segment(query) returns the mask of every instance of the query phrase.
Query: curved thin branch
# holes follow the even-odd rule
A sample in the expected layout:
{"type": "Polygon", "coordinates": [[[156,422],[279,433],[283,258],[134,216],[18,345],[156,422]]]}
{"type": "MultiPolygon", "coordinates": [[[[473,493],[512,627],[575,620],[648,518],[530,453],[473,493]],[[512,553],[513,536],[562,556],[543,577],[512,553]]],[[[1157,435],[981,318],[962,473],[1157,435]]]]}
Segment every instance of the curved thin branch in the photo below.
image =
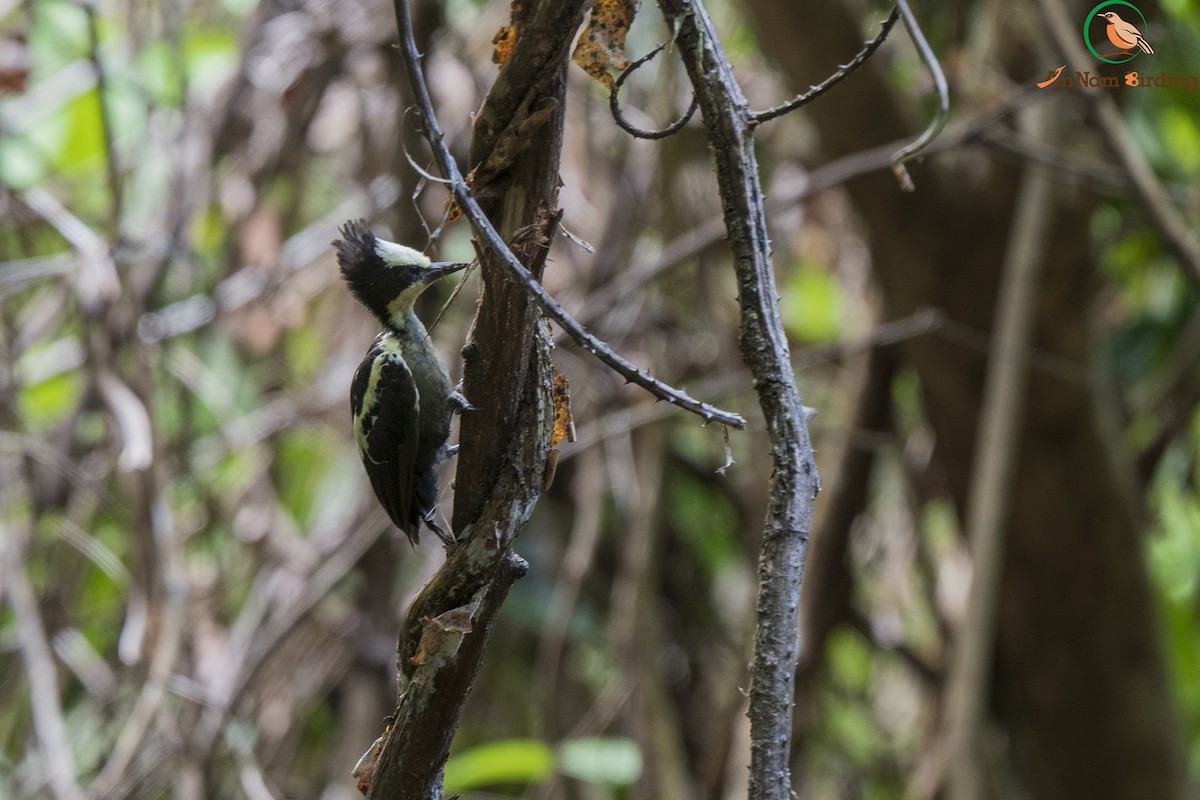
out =
{"type": "MultiPolygon", "coordinates": [[[[682,390],[665,384],[616,353],[605,343],[588,331],[556,302],[511,251],[475,199],[444,141],[444,134],[436,118],[421,64],[421,57],[410,37],[402,37],[401,46],[402,55],[409,70],[415,101],[425,123],[425,133],[440,169],[445,176],[454,197],[480,240],[480,244],[494,252],[512,280],[522,285],[548,316],[573,338],[579,346],[596,357],[631,383],[635,384],[661,399],[698,415],[707,422],[713,421],[743,430],[747,423],[742,416],[696,400],[682,390]]],[[[408,13],[401,0],[396,0],[397,16],[408,13]]]]}
{"type": "MultiPolygon", "coordinates": [[[[425,180],[437,184],[447,185],[450,182],[434,175],[418,165],[409,150],[402,134],[399,143],[401,147],[403,154],[410,167],[425,180]]],[[[408,115],[416,107],[410,106],[405,109],[402,115],[401,133],[403,133],[404,124],[407,120],[408,115]]]]}
{"type": "Polygon", "coordinates": [[[811,102],[826,93],[863,65],[885,41],[900,14],[899,6],[895,6],[887,19],[882,23],[880,32],[876,37],[865,42],[863,49],[848,63],[840,66],[834,73],[818,84],[810,86],[809,90],[785,103],[760,112],[751,113],[750,118],[754,123],[759,124],[786,114],[811,102]]]}
{"type": "Polygon", "coordinates": [[[650,52],[630,64],[616,79],[609,96],[610,111],[616,124],[623,130],[636,138],[652,140],[663,139],[681,130],[700,107],[694,91],[690,106],[680,118],[660,130],[649,130],[638,128],[627,121],[620,110],[618,95],[620,88],[628,77],[643,64],[651,60],[672,42],[660,44],[650,52]]]}
{"type": "Polygon", "coordinates": [[[920,136],[894,153],[891,160],[893,171],[900,182],[902,190],[908,192],[914,191],[915,187],[904,163],[922,155],[944,127],[949,115],[949,99],[947,82],[936,56],[925,38],[921,29],[906,0],[895,0],[907,30],[922,59],[927,66],[936,89],[939,101],[938,113],[920,136]]]}

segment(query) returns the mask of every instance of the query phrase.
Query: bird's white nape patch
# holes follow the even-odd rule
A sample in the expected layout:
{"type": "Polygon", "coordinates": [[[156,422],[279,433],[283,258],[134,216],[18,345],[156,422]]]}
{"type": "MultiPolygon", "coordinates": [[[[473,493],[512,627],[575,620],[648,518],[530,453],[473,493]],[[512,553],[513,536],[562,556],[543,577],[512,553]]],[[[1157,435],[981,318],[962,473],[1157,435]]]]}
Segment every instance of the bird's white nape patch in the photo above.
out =
{"type": "Polygon", "coordinates": [[[375,243],[376,254],[389,266],[400,266],[404,265],[428,268],[431,264],[431,260],[424,254],[412,248],[396,243],[376,238],[375,243]]]}

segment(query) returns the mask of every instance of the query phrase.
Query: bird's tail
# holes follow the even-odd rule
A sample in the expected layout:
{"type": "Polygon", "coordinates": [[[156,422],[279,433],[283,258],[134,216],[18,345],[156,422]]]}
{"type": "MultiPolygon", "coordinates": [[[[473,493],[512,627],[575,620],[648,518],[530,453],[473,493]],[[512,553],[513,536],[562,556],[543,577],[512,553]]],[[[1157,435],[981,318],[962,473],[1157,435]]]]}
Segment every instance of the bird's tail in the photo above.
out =
{"type": "Polygon", "coordinates": [[[1153,54],[1154,52],[1153,48],[1146,42],[1144,38],[1139,38],[1137,43],[1140,48],[1147,54],[1153,54]]]}

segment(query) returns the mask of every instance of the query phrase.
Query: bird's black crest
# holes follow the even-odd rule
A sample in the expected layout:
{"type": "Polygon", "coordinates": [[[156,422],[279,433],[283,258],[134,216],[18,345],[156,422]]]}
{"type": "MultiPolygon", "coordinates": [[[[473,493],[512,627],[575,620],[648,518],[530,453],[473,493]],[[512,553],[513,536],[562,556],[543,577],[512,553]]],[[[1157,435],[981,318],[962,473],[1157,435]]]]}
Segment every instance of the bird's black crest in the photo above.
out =
{"type": "Polygon", "coordinates": [[[376,250],[377,238],[367,226],[366,219],[348,220],[339,230],[343,238],[334,242],[341,273],[352,295],[386,326],[388,319],[387,304],[400,292],[407,277],[402,270],[390,269],[376,250]]]}
{"type": "Polygon", "coordinates": [[[376,238],[368,227],[365,219],[348,220],[339,228],[339,232],[344,238],[333,243],[337,250],[339,261],[343,263],[343,270],[346,263],[352,263],[371,257],[378,257],[375,251],[376,238]]]}
{"type": "Polygon", "coordinates": [[[376,237],[369,229],[364,219],[347,221],[339,230],[343,238],[334,242],[341,273],[355,297],[370,309],[373,300],[366,292],[371,275],[384,269],[384,263],[376,251],[376,237]]]}

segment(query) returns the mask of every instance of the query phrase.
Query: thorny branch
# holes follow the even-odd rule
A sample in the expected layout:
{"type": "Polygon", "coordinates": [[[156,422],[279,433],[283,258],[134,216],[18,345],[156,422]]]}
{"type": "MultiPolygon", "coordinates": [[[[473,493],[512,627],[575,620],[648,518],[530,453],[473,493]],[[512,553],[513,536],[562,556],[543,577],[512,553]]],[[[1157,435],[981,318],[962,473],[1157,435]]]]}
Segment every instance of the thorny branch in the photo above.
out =
{"type": "Polygon", "coordinates": [[[659,0],[668,24],[675,30],[686,70],[699,100],[712,151],[736,273],[741,320],[739,342],[743,357],[753,375],[771,444],[772,480],[759,563],[759,593],[750,692],[751,757],[749,795],[757,800],[789,800],[791,793],[788,762],[797,642],[800,587],[819,482],[805,414],[791,366],[789,347],[779,312],[764,205],[752,135],[755,123],[703,4],[697,0],[659,0]]]}
{"type": "MultiPolygon", "coordinates": [[[[525,287],[550,319],[554,320],[582,348],[596,357],[631,383],[635,384],[661,399],[698,415],[708,422],[714,421],[740,429],[745,428],[745,419],[739,415],[696,400],[682,390],[666,384],[622,357],[587,330],[553,299],[542,285],[516,257],[478,204],[444,141],[444,134],[437,120],[425,81],[419,54],[412,40],[402,42],[402,52],[411,72],[415,101],[425,122],[425,133],[445,181],[483,246],[495,253],[512,280],[525,287]]],[[[398,15],[402,3],[397,2],[398,15]]]]}
{"type": "Polygon", "coordinates": [[[839,66],[835,72],[818,84],[810,86],[809,90],[785,103],[760,112],[751,113],[750,118],[756,123],[762,123],[786,114],[803,106],[822,96],[863,65],[885,41],[900,14],[899,6],[895,6],[886,20],[882,23],[880,32],[876,37],[865,42],[863,49],[847,64],[839,66]]]}
{"type": "Polygon", "coordinates": [[[699,108],[698,101],[694,93],[689,107],[680,118],[660,130],[649,130],[637,128],[626,120],[620,108],[618,96],[620,88],[636,69],[651,60],[671,43],[667,42],[659,45],[650,52],[631,63],[615,80],[609,96],[610,111],[614,120],[620,128],[635,138],[654,140],[665,138],[681,130],[694,115],[699,108]]]}

